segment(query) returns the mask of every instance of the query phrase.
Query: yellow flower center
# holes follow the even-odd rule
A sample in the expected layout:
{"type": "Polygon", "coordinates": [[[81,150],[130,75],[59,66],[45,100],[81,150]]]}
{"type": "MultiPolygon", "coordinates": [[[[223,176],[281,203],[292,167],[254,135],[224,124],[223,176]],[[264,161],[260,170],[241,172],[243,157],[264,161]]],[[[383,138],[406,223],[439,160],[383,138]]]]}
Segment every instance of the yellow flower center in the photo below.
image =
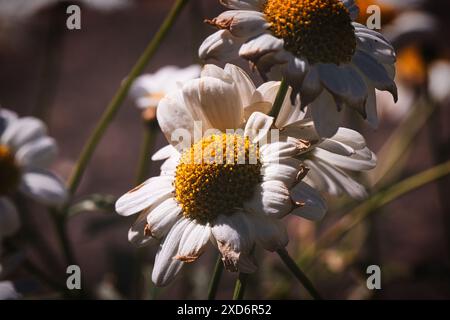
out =
{"type": "Polygon", "coordinates": [[[249,199],[253,194],[255,187],[260,180],[261,163],[259,157],[259,147],[251,142],[248,138],[235,134],[219,134],[205,137],[183,153],[176,169],[175,185],[175,198],[183,210],[183,215],[188,218],[194,219],[203,224],[213,221],[220,214],[231,214],[235,208],[242,207],[244,201],[249,199]]]}
{"type": "Polygon", "coordinates": [[[15,161],[14,155],[10,151],[9,147],[0,144],[0,196],[8,194],[16,190],[19,184],[20,178],[20,171],[15,161]]]}
{"type": "Polygon", "coordinates": [[[356,47],[356,39],[354,29],[348,10],[342,2],[338,0],[267,0],[263,11],[271,25],[270,29],[275,36],[284,40],[286,49],[295,55],[301,57],[306,57],[310,63],[331,63],[338,64],[350,62],[356,47]]]}

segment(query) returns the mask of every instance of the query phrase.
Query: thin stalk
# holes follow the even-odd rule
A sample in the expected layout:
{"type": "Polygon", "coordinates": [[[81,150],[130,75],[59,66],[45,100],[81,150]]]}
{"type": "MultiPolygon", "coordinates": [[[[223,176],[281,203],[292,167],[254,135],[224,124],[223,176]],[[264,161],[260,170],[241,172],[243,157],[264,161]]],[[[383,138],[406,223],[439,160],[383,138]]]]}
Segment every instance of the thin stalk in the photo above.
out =
{"type": "Polygon", "coordinates": [[[68,183],[68,189],[71,195],[75,193],[79,185],[88,164],[91,159],[94,152],[110,123],[111,123],[123,101],[124,101],[133,82],[142,72],[159,47],[166,35],[174,24],[182,9],[186,5],[189,0],[177,0],[168,14],[161,26],[140,57],[125,80],[124,80],[103,114],[97,125],[86,143],[76,164],[68,183]]]}
{"type": "Polygon", "coordinates": [[[234,300],[242,300],[244,296],[247,282],[248,278],[249,275],[245,273],[239,273],[238,278],[236,281],[234,290],[233,299],[234,300]]]}
{"type": "Polygon", "coordinates": [[[210,282],[208,292],[208,300],[215,300],[217,291],[223,270],[223,263],[220,254],[219,255],[216,262],[213,275],[210,282]]]}
{"type": "Polygon", "coordinates": [[[286,80],[283,78],[280,84],[280,86],[271,111],[271,112],[268,114],[276,119],[277,118],[282,106],[286,96],[289,87],[286,80]]]}
{"type": "Polygon", "coordinates": [[[281,250],[277,250],[277,252],[281,259],[299,281],[313,298],[316,300],[323,300],[323,299],[312,283],[309,279],[302,271],[298,266],[295,261],[291,258],[288,252],[284,249],[279,249],[281,250]]]}

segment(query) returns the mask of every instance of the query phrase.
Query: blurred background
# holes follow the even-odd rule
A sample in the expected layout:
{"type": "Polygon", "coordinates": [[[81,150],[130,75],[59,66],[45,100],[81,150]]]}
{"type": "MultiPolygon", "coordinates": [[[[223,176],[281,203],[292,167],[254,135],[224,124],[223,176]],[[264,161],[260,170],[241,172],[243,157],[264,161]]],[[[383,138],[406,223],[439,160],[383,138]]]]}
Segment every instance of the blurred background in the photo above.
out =
{"type": "MultiPolygon", "coordinates": [[[[67,4],[76,2],[0,0],[0,105],[23,115],[39,116],[48,124],[50,135],[56,138],[60,148],[53,170],[67,179],[85,142],[112,96],[162,22],[173,2],[167,0],[105,1],[101,4],[81,2],[81,30],[68,30],[65,26],[67,4]],[[24,5],[10,5],[19,2],[24,5]]],[[[368,205],[345,198],[331,199],[327,217],[317,224],[291,217],[288,222],[291,239],[288,249],[325,297],[331,299],[450,299],[450,211],[448,198],[450,179],[447,177],[415,190],[385,205],[368,205]],[[382,290],[369,291],[366,286],[366,267],[372,264],[380,265],[382,272],[382,290]]],[[[402,180],[426,169],[449,160],[450,49],[448,39],[450,31],[450,4],[447,0],[417,1],[359,0],[362,10],[370,4],[379,4],[382,10],[382,32],[395,43],[398,56],[397,77],[400,93],[399,103],[395,105],[383,95],[379,96],[380,127],[374,131],[354,115],[348,115],[348,125],[363,132],[370,148],[379,156],[379,167],[363,178],[373,195],[388,190],[402,180]]],[[[127,231],[134,218],[128,219],[118,216],[105,204],[106,210],[83,211],[70,218],[68,232],[77,263],[81,267],[83,287],[89,291],[91,298],[104,299],[118,298],[129,299],[205,299],[217,252],[211,248],[195,263],[185,268],[180,277],[166,288],[155,289],[149,280],[156,247],[137,249],[127,241],[127,231]]],[[[130,189],[134,184],[143,132],[142,114],[129,98],[124,104],[95,153],[76,196],[75,202],[93,193],[112,200],[130,189]]],[[[17,289],[28,298],[61,298],[22,264],[29,260],[51,279],[65,283],[66,266],[53,224],[45,208],[35,203],[28,202],[19,239],[23,242],[20,252],[3,252],[10,265],[1,278],[13,281],[17,289]]],[[[198,62],[196,52],[203,39],[214,30],[202,20],[214,17],[225,9],[216,0],[191,0],[145,71],[151,73],[166,65],[186,66],[198,62]]],[[[260,252],[258,273],[250,277],[246,298],[263,299],[301,299],[309,297],[275,254],[260,252]]],[[[236,275],[224,272],[217,298],[231,298],[236,275]]],[[[166,145],[164,137],[158,133],[154,149],[166,145]]],[[[160,163],[150,163],[150,175],[157,175],[160,163]]]]}

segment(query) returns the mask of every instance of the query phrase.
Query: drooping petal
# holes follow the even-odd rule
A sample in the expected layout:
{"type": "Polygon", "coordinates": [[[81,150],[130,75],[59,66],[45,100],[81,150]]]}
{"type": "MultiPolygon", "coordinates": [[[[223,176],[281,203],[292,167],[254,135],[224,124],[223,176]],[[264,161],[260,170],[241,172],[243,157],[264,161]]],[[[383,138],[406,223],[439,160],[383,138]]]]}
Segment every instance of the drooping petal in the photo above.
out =
{"type": "Polygon", "coordinates": [[[68,194],[64,183],[56,175],[49,171],[42,169],[33,168],[27,170],[22,174],[22,178],[20,186],[20,191],[37,201],[47,205],[58,206],[63,204],[67,200],[68,194]]]}
{"type": "Polygon", "coordinates": [[[265,139],[269,132],[273,124],[274,118],[259,112],[256,112],[251,115],[246,124],[244,132],[244,135],[249,137],[254,144],[255,144],[265,139]]]}
{"type": "Polygon", "coordinates": [[[288,236],[287,231],[284,224],[278,219],[263,215],[248,213],[245,217],[249,220],[249,224],[253,225],[254,230],[257,243],[261,245],[263,248],[272,252],[283,248],[287,245],[289,240],[288,236]]]}
{"type": "Polygon", "coordinates": [[[204,251],[206,246],[209,241],[211,233],[211,228],[207,225],[201,225],[196,223],[192,221],[186,228],[181,239],[177,254],[174,258],[175,259],[185,262],[190,263],[198,259],[204,251]]]}
{"type": "Polygon", "coordinates": [[[128,232],[128,240],[135,245],[140,247],[148,245],[152,243],[156,242],[156,238],[151,237],[146,231],[147,219],[147,215],[150,210],[146,210],[141,212],[136,220],[130,228],[128,232]]]}
{"type": "Polygon", "coordinates": [[[25,167],[29,166],[41,168],[45,168],[49,166],[54,159],[57,153],[57,147],[56,143],[54,139],[49,137],[42,137],[37,139],[23,145],[17,150],[16,155],[16,159],[21,167],[25,167]]]}
{"type": "Polygon", "coordinates": [[[199,49],[199,55],[200,59],[205,60],[211,59],[220,61],[225,59],[230,60],[237,59],[239,56],[239,51],[240,47],[246,39],[233,36],[230,31],[226,30],[220,30],[207,37],[201,45],[199,49]]]}
{"type": "MultiPolygon", "coordinates": [[[[325,175],[327,177],[326,181],[327,187],[326,191],[330,194],[335,196],[339,196],[343,191],[351,197],[357,199],[364,199],[367,195],[366,189],[361,184],[357,182],[346,173],[342,170],[325,162],[318,159],[314,160],[310,160],[315,162],[315,168],[311,166],[312,170],[320,170],[321,174],[325,175]]],[[[308,162],[308,166],[312,163],[308,162]]]]}
{"type": "Polygon", "coordinates": [[[311,187],[307,184],[303,182],[299,182],[291,191],[292,200],[297,204],[297,208],[292,211],[291,213],[307,219],[315,221],[323,218],[327,210],[327,206],[326,202],[323,198],[318,191],[311,187]]]}
{"type": "Polygon", "coordinates": [[[356,51],[353,57],[352,63],[368,78],[373,86],[378,89],[384,91],[389,91],[393,96],[396,102],[398,98],[397,88],[395,82],[392,80],[384,67],[368,54],[362,51],[356,51]]]}
{"type": "Polygon", "coordinates": [[[341,115],[339,111],[331,94],[326,91],[322,91],[318,98],[311,104],[310,108],[316,129],[319,135],[323,137],[331,137],[338,131],[341,115]]]}
{"type": "Polygon", "coordinates": [[[147,233],[153,237],[157,239],[163,238],[176,222],[180,218],[182,210],[176,201],[172,197],[165,200],[148,213],[147,218],[147,233]]]}
{"type": "Polygon", "coordinates": [[[244,203],[244,210],[257,214],[263,214],[277,218],[281,218],[288,214],[292,210],[293,206],[290,196],[289,190],[283,182],[275,180],[271,180],[262,183],[256,187],[252,198],[244,203]]]}
{"type": "Polygon", "coordinates": [[[298,154],[299,150],[296,144],[289,142],[276,142],[272,143],[266,144],[260,147],[260,151],[263,162],[268,163],[279,163],[279,161],[286,158],[290,158],[298,154]]]}
{"type": "Polygon", "coordinates": [[[253,227],[246,223],[245,214],[247,213],[237,212],[230,215],[221,215],[217,218],[212,227],[212,234],[217,244],[217,246],[222,255],[222,259],[227,270],[235,272],[239,270],[240,259],[250,254],[254,246],[255,239],[253,227]]]}
{"type": "Polygon", "coordinates": [[[27,143],[37,139],[45,135],[47,130],[45,124],[41,121],[35,118],[29,117],[24,117],[12,122],[5,130],[0,138],[0,143],[5,144],[11,146],[14,150],[18,150],[22,146],[27,143]]]}
{"type": "Polygon", "coordinates": [[[176,222],[161,244],[156,255],[155,261],[152,273],[152,280],[156,286],[165,286],[171,282],[174,279],[181,269],[184,263],[181,261],[174,258],[177,254],[181,239],[185,230],[191,222],[190,220],[182,218],[176,222]]]}
{"type": "Polygon", "coordinates": [[[298,175],[301,170],[302,166],[302,162],[294,158],[287,158],[279,161],[279,163],[263,163],[261,173],[263,177],[263,181],[277,180],[282,182],[289,187],[293,185],[297,180],[298,175]]]}

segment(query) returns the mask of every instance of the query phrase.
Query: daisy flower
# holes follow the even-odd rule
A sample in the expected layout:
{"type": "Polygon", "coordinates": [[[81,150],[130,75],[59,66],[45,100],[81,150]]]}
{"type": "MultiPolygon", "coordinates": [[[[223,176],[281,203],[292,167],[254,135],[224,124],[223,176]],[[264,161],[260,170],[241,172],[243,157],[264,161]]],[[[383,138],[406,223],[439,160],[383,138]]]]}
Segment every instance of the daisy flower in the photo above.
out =
{"type": "Polygon", "coordinates": [[[253,255],[256,244],[271,252],[285,247],[289,241],[286,231],[280,219],[289,214],[297,215],[315,220],[319,219],[325,214],[326,204],[319,193],[301,180],[305,173],[301,161],[294,158],[304,147],[294,142],[266,139],[274,122],[273,118],[257,110],[271,109],[271,104],[264,96],[266,87],[256,88],[246,74],[236,66],[228,65],[223,69],[209,64],[203,70],[200,78],[186,82],[182,88],[161,100],[157,109],[157,118],[161,128],[171,145],[160,150],[153,156],[153,160],[167,159],[162,168],[161,175],[150,179],[121,197],[116,203],[116,212],[125,216],[140,214],[129,232],[129,240],[138,245],[159,243],[152,275],[153,282],[159,286],[167,285],[179,272],[184,264],[193,262],[199,258],[210,241],[220,251],[224,265],[228,270],[250,273],[256,270],[256,262],[253,255]],[[189,143],[180,143],[175,138],[181,131],[195,138],[189,143]],[[195,132],[199,122],[203,128],[200,136],[195,132]],[[213,158],[205,157],[205,153],[213,158]]]}
{"type": "MultiPolygon", "coordinates": [[[[298,145],[302,145],[302,152],[295,158],[301,161],[308,171],[303,181],[316,189],[334,196],[346,195],[358,199],[366,198],[367,194],[366,188],[353,178],[353,173],[365,172],[375,168],[377,160],[376,155],[369,149],[363,136],[358,132],[348,128],[340,127],[335,135],[329,138],[320,137],[309,114],[303,113],[299,107],[301,103],[299,98],[293,105],[288,97],[292,90],[290,87],[274,126],[280,130],[281,137],[286,137],[292,140],[298,145]]],[[[274,102],[281,83],[272,81],[262,85],[258,90],[263,93],[264,98],[271,106],[274,102]]],[[[268,109],[261,108],[257,111],[268,113],[268,109]]]]}
{"type": "Polygon", "coordinates": [[[156,72],[152,74],[145,74],[138,77],[134,82],[130,90],[130,94],[134,100],[137,107],[141,109],[156,108],[160,100],[167,94],[177,89],[183,82],[196,78],[200,75],[201,69],[200,65],[192,65],[185,68],[180,68],[176,66],[166,66],[160,69],[156,72]]]}
{"type": "Polygon", "coordinates": [[[376,89],[390,92],[397,101],[397,89],[394,81],[396,56],[393,47],[381,34],[353,21],[358,17],[359,9],[353,0],[221,0],[221,3],[232,10],[226,11],[209,22],[220,30],[208,37],[200,47],[199,54],[202,59],[230,60],[239,57],[246,59],[265,77],[278,81],[282,76],[293,89],[292,98],[300,93],[302,100],[302,106],[310,105],[315,127],[321,136],[330,137],[336,133],[339,126],[342,106],[347,106],[357,110],[375,128],[378,123],[375,93],[376,89]]]}
{"type": "Polygon", "coordinates": [[[19,192],[37,201],[50,206],[61,205],[66,199],[67,194],[64,185],[59,178],[46,169],[56,154],[57,147],[54,139],[47,136],[45,125],[40,120],[30,117],[18,118],[16,114],[4,109],[0,109],[0,238],[10,236],[18,230],[20,224],[17,210],[10,197],[19,192]]]}

